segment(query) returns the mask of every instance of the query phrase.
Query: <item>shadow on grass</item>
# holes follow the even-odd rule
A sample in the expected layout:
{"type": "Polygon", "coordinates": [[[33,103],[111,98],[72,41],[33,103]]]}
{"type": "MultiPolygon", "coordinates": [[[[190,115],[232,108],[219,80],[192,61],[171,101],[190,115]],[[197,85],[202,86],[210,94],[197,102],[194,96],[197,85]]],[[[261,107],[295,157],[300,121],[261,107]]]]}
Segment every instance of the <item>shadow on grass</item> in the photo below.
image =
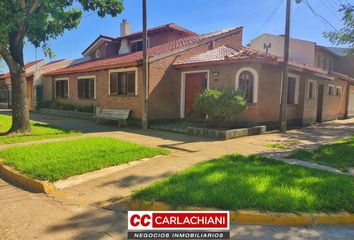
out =
{"type": "Polygon", "coordinates": [[[175,207],[184,206],[214,207],[222,209],[234,210],[241,209],[254,209],[266,211],[287,212],[317,212],[322,211],[329,212],[344,211],[354,212],[354,178],[336,175],[321,171],[292,166],[259,156],[246,157],[238,155],[232,155],[198,165],[192,168],[135,193],[135,198],[147,201],[163,201],[175,207]]]}
{"type": "Polygon", "coordinates": [[[317,149],[312,152],[304,150],[299,150],[294,152],[289,158],[293,158],[312,162],[329,166],[336,168],[343,171],[347,171],[351,168],[354,168],[354,136],[349,139],[339,141],[332,144],[324,145],[321,146],[317,149]]]}

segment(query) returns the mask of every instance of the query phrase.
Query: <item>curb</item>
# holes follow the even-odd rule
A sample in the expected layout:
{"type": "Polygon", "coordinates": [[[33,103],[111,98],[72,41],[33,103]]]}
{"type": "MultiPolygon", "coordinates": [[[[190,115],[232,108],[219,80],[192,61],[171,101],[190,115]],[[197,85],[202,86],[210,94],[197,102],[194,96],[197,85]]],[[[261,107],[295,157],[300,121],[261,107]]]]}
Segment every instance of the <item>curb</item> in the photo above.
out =
{"type": "MultiPolygon", "coordinates": [[[[241,210],[237,211],[230,211],[230,222],[236,224],[256,224],[265,225],[288,226],[302,226],[325,225],[354,225],[354,214],[350,214],[345,212],[332,214],[320,213],[302,213],[298,214],[290,213],[284,213],[262,212],[252,211],[241,210]]],[[[221,209],[191,207],[179,208],[175,209],[169,205],[161,202],[151,203],[142,202],[128,198],[120,201],[119,204],[124,206],[133,211],[167,211],[171,210],[188,211],[216,211],[221,209]]]]}
{"type": "Polygon", "coordinates": [[[55,186],[52,183],[48,182],[35,180],[28,177],[3,164],[0,158],[0,176],[5,180],[13,184],[14,185],[31,192],[38,193],[44,193],[49,194],[55,192],[56,190],[55,186]]]}

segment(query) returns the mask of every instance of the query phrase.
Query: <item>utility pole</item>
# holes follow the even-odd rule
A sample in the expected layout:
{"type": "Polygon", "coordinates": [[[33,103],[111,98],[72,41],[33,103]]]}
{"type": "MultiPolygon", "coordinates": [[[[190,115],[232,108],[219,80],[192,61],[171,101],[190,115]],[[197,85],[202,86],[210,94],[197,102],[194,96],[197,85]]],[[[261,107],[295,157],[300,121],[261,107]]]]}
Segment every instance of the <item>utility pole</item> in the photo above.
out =
{"type": "Polygon", "coordinates": [[[143,87],[142,114],[142,129],[147,129],[148,125],[147,115],[148,111],[148,105],[149,89],[148,91],[149,86],[148,81],[149,83],[149,73],[148,68],[149,70],[148,63],[148,45],[147,24],[147,5],[146,0],[142,0],[143,8],[143,66],[142,77],[143,83],[143,87]]]}
{"type": "MultiPolygon", "coordinates": [[[[280,113],[280,132],[282,133],[286,133],[287,129],[287,109],[288,87],[288,80],[289,58],[289,53],[290,33],[291,11],[291,0],[287,0],[286,7],[286,20],[285,27],[284,48],[284,67],[283,71],[282,92],[281,100],[280,113]]],[[[299,4],[303,1],[301,0],[295,0],[296,3],[299,4]]]]}
{"type": "Polygon", "coordinates": [[[280,111],[280,132],[282,133],[286,133],[287,127],[287,108],[288,86],[288,72],[289,52],[290,32],[291,4],[291,0],[287,0],[286,7],[286,18],[285,31],[284,52],[284,61],[283,76],[282,89],[282,93],[280,111]]]}

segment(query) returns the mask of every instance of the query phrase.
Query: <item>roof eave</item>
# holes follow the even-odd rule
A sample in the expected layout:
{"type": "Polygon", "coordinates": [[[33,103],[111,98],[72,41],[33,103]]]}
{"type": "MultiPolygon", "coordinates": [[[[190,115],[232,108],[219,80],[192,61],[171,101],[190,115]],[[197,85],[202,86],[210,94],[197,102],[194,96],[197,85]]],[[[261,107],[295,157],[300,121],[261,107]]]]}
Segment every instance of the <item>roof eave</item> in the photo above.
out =
{"type": "Polygon", "coordinates": [[[79,70],[75,70],[59,72],[54,71],[43,74],[43,76],[47,77],[63,75],[67,75],[71,74],[80,73],[92,72],[95,71],[112,69],[116,68],[120,68],[135,67],[141,65],[141,60],[140,60],[138,61],[137,61],[121,64],[104,65],[102,66],[91,68],[79,70]]]}
{"type": "Polygon", "coordinates": [[[189,50],[198,46],[200,46],[221,38],[243,31],[243,27],[241,26],[224,33],[218,34],[214,36],[204,39],[201,40],[191,44],[187,44],[186,46],[170,51],[167,52],[159,55],[154,56],[149,59],[149,62],[154,62],[179,53],[189,50]]]}

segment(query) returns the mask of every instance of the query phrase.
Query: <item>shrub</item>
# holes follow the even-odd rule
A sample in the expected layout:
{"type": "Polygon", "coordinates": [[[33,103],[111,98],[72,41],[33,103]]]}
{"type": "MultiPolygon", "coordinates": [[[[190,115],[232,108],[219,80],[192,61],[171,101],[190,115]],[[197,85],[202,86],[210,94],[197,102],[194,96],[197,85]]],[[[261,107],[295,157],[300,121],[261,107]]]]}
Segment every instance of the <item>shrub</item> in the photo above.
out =
{"type": "Polygon", "coordinates": [[[226,87],[223,89],[214,89],[206,90],[199,95],[196,100],[195,105],[195,110],[200,111],[208,116],[208,120],[210,125],[217,125],[219,126],[224,123],[232,117],[242,112],[246,108],[247,102],[242,92],[238,90],[235,90],[231,87],[226,87]]]}
{"type": "Polygon", "coordinates": [[[72,111],[81,112],[94,113],[94,106],[90,105],[91,106],[83,106],[70,104],[58,102],[59,101],[43,101],[45,102],[40,102],[37,107],[40,109],[43,108],[54,109],[61,110],[72,111]]]}

